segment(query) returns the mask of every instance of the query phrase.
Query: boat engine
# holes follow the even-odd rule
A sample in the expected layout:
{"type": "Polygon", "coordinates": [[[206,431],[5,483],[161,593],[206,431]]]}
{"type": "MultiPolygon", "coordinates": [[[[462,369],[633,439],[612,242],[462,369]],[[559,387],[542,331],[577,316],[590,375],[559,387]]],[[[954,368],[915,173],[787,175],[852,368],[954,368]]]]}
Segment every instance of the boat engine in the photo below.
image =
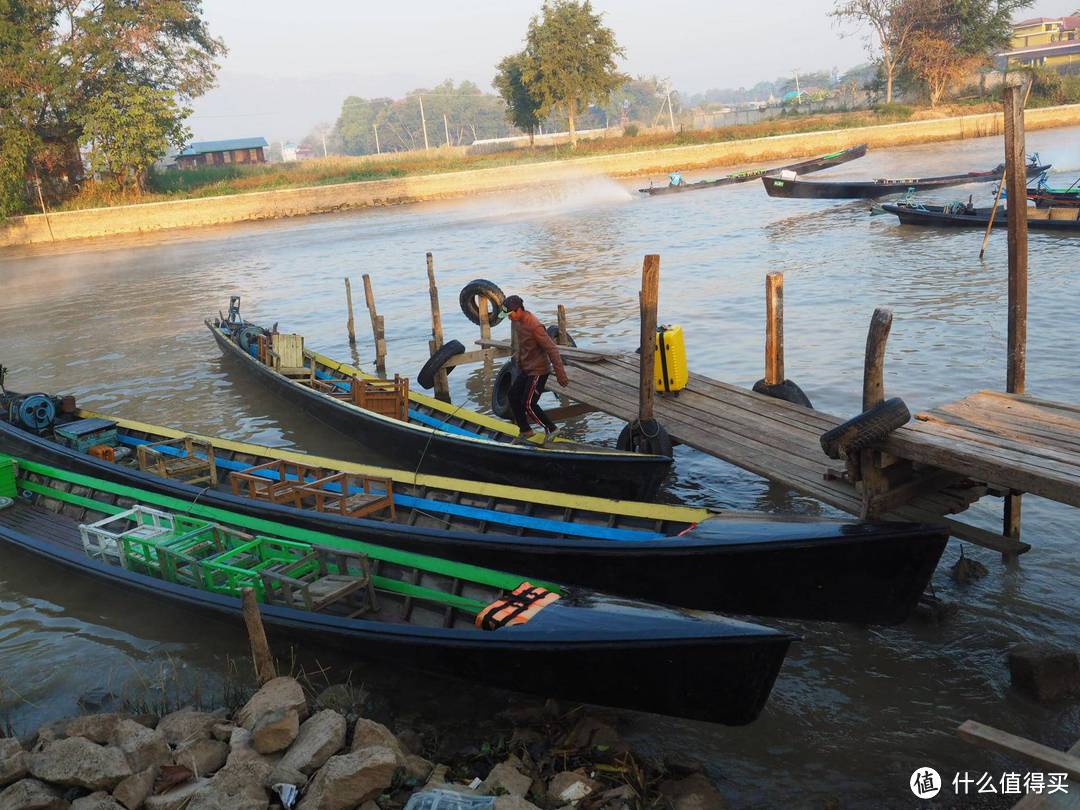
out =
{"type": "Polygon", "coordinates": [[[259,326],[253,325],[246,325],[240,329],[237,336],[237,340],[242,349],[249,354],[255,355],[257,351],[259,336],[265,334],[265,330],[259,326]]]}
{"type": "Polygon", "coordinates": [[[8,421],[25,429],[36,433],[40,433],[50,428],[54,423],[58,410],[58,400],[43,393],[24,394],[4,393],[0,396],[0,413],[4,414],[8,421]]]}

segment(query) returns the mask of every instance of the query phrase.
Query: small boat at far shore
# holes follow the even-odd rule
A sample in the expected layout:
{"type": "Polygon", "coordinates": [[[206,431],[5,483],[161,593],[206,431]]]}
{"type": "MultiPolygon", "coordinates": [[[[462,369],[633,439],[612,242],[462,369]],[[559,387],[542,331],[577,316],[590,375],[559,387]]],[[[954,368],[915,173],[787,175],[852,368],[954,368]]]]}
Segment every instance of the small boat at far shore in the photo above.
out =
{"type": "MultiPolygon", "coordinates": [[[[884,204],[880,206],[882,211],[896,215],[901,224],[927,226],[980,228],[984,230],[989,222],[991,207],[976,208],[959,202],[946,205],[926,205],[905,202],[894,204],[884,204]]],[[[1080,233],[1080,207],[1056,206],[1047,208],[1026,207],[1028,229],[1035,230],[1070,233],[1080,233]]],[[[1000,229],[1004,232],[1008,214],[1006,207],[1000,207],[995,216],[995,222],[1001,225],[1000,229]]]]}
{"type": "Polygon", "coordinates": [[[299,644],[340,646],[356,656],[384,659],[405,666],[517,691],[732,725],[752,723],[764,706],[793,639],[790,633],[713,614],[601,595],[592,591],[394,549],[235,513],[187,499],[173,498],[9,456],[0,456],[0,543],[57,563],[75,574],[95,578],[103,588],[122,587],[191,611],[240,618],[244,592],[254,592],[265,624],[299,644]]]}
{"type": "Polygon", "coordinates": [[[867,150],[867,144],[861,144],[811,159],[779,167],[752,169],[727,175],[718,179],[664,186],[651,186],[639,189],[639,192],[655,196],[730,185],[752,181],[770,172],[793,172],[800,175],[815,172],[846,163],[864,156],[867,150]]]}
{"type": "MultiPolygon", "coordinates": [[[[891,195],[932,190],[974,183],[994,182],[1002,179],[1005,169],[1004,163],[991,170],[924,178],[878,179],[866,181],[830,181],[802,180],[797,177],[788,177],[775,173],[769,173],[761,178],[769,197],[811,199],[871,199],[891,195]]],[[[1038,176],[1050,168],[1049,164],[1039,164],[1035,155],[1027,167],[1027,174],[1029,178],[1038,176]]]]}

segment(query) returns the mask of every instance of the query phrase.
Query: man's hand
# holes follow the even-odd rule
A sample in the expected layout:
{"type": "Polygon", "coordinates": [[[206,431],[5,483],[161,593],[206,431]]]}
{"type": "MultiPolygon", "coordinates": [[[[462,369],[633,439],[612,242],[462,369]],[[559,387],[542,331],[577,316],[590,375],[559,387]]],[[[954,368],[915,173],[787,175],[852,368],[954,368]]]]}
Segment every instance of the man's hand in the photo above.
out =
{"type": "Polygon", "coordinates": [[[564,373],[557,376],[557,381],[561,387],[567,387],[569,384],[569,377],[564,373]]]}

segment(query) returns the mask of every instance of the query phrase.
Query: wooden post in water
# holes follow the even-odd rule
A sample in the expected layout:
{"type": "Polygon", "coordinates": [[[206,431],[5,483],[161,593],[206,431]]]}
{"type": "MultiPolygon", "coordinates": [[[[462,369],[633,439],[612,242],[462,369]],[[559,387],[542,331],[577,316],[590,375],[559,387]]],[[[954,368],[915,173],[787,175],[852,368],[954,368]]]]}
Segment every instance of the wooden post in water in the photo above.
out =
{"type": "MultiPolygon", "coordinates": [[[[979,258],[983,259],[988,240],[992,230],[1002,193],[1006,186],[1010,173],[1006,167],[999,183],[994,202],[990,212],[980,251],[979,258]]],[[[1032,82],[1028,82],[1025,92],[1022,106],[1026,107],[1027,100],[1030,94],[1032,82]]],[[[1025,195],[1023,198],[1026,202],[1026,164],[1023,159],[1023,155],[1021,155],[1025,189],[1025,195]]],[[[1007,111],[1004,117],[1008,117],[1007,111]]]]}
{"type": "Polygon", "coordinates": [[[344,281],[346,294],[348,315],[347,326],[349,342],[351,346],[355,346],[356,342],[354,313],[351,291],[351,283],[349,278],[345,277],[344,281]]]}
{"type": "Polygon", "coordinates": [[[566,311],[564,305],[559,304],[557,308],[558,338],[557,343],[562,346],[568,346],[569,342],[566,324],[566,311]]]}
{"type": "Polygon", "coordinates": [[[781,385],[785,380],[784,357],[783,314],[783,273],[773,272],[766,275],[766,314],[767,318],[765,352],[765,369],[764,380],[767,385],[781,385]]]}
{"type": "Polygon", "coordinates": [[[653,405],[655,386],[654,377],[660,258],[656,253],[644,256],[640,305],[641,322],[640,331],[639,422],[653,418],[653,405]]]}
{"type": "MultiPolygon", "coordinates": [[[[1028,230],[1026,196],[1026,170],[1024,106],[1021,86],[1007,86],[1004,93],[1005,150],[1008,204],[1007,208],[1008,232],[1008,323],[1007,374],[1006,389],[1008,393],[1024,394],[1026,382],[1027,305],[1028,291],[1028,230]]],[[[1018,540],[1021,530],[1021,493],[1014,491],[1005,496],[1003,534],[1018,540]]]]}
{"type": "MultiPolygon", "coordinates": [[[[478,305],[478,315],[481,339],[486,341],[491,339],[491,332],[490,317],[498,313],[489,310],[490,304],[489,299],[480,295],[477,299],[478,305]]],[[[494,374],[492,351],[485,346],[483,352],[484,356],[483,363],[483,385],[486,398],[490,399],[490,387],[493,381],[493,372],[494,374]]]]}
{"type": "MultiPolygon", "coordinates": [[[[863,413],[885,401],[884,375],[884,365],[886,346],[893,319],[892,311],[887,308],[876,308],[873,314],[867,337],[864,360],[862,407],[863,413]]],[[[878,517],[876,508],[871,507],[875,497],[883,494],[889,487],[888,478],[882,469],[883,457],[879,450],[865,449],[860,451],[858,461],[862,487],[862,508],[860,515],[864,520],[878,517]]]]}
{"type": "Polygon", "coordinates": [[[377,314],[373,290],[369,274],[363,274],[365,298],[371,321],[376,353],[375,363],[377,371],[385,372],[385,364],[386,346],[383,316],[377,314]]]}
{"type": "Polygon", "coordinates": [[[277,676],[274,661],[269,646],[262,621],[259,607],[254,590],[249,587],[242,589],[242,611],[249,639],[257,682],[260,686],[273,679],[277,676]]]}
{"type": "MultiPolygon", "coordinates": [[[[431,252],[426,252],[426,259],[432,318],[432,339],[429,343],[430,352],[433,356],[443,346],[443,333],[438,293],[434,273],[433,256],[431,252]]],[[[437,371],[434,376],[434,388],[435,396],[443,401],[450,402],[450,396],[446,369],[442,368],[437,371]]]]}

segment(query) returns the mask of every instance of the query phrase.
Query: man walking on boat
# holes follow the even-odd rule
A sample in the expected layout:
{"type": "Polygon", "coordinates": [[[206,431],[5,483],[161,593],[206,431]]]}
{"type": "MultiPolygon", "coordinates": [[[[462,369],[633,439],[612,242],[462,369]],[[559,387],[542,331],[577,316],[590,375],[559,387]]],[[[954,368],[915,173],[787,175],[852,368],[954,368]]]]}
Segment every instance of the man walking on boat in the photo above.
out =
{"type": "Polygon", "coordinates": [[[568,380],[558,347],[536,316],[525,309],[522,298],[513,294],[504,300],[503,308],[509,315],[517,334],[517,350],[514,358],[520,372],[514,380],[509,393],[509,399],[515,422],[520,430],[519,440],[526,440],[535,435],[530,423],[536,422],[543,425],[546,432],[545,441],[551,441],[559,432],[538,403],[552,368],[560,385],[567,386],[568,380]]]}

